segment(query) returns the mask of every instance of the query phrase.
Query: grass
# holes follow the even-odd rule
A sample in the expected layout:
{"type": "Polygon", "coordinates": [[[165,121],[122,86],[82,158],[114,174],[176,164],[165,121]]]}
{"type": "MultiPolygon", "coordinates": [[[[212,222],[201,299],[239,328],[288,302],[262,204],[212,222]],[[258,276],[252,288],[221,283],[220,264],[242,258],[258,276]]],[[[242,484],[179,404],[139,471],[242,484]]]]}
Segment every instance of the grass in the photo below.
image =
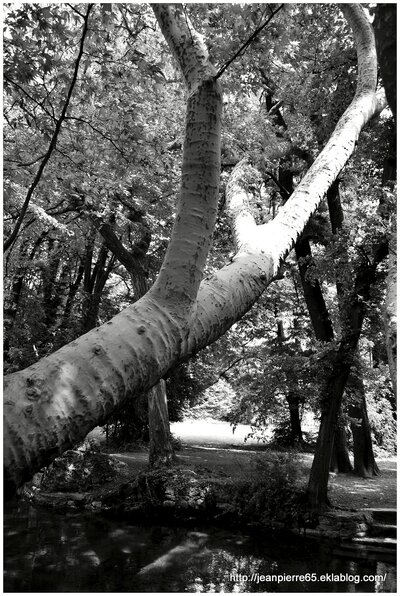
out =
{"type": "MultiPolygon", "coordinates": [[[[178,465],[197,471],[202,475],[208,474],[238,480],[246,480],[253,469],[258,457],[274,458],[282,452],[254,441],[244,442],[244,437],[249,427],[240,428],[240,432],[233,433],[229,423],[202,421],[187,421],[173,425],[173,431],[183,444],[182,449],[177,451],[178,465]]],[[[370,507],[396,507],[396,461],[394,457],[377,459],[382,475],[369,479],[365,479],[352,475],[339,474],[330,478],[329,489],[330,498],[334,505],[346,509],[360,509],[370,507]]],[[[147,452],[143,450],[139,451],[115,453],[107,449],[127,464],[131,473],[136,474],[147,467],[147,452]]],[[[297,459],[299,482],[306,484],[313,457],[312,453],[299,453],[297,459]]],[[[90,435],[97,440],[105,438],[97,430],[90,435]]]]}

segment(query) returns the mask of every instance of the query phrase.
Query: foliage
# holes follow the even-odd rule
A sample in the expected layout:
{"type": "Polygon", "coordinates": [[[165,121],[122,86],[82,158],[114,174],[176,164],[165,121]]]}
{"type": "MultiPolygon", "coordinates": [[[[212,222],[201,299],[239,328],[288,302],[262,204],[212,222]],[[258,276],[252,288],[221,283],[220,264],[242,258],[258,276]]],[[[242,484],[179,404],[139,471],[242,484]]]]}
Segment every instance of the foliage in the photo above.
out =
{"type": "Polygon", "coordinates": [[[110,456],[101,453],[96,449],[89,445],[81,449],[66,451],[63,456],[58,458],[46,469],[41,482],[40,487],[43,491],[82,492],[103,486],[105,482],[109,482],[117,477],[123,464],[110,456]]]}
{"type": "Polygon", "coordinates": [[[396,412],[393,408],[394,402],[393,392],[388,373],[387,365],[382,364],[374,368],[367,370],[365,377],[367,406],[372,435],[376,452],[384,456],[388,454],[394,455],[397,450],[397,433],[396,412]]]}
{"type": "MultiPolygon", "coordinates": [[[[115,411],[109,419],[105,428],[108,441],[114,445],[125,448],[142,445],[148,442],[149,438],[148,405],[146,393],[126,401],[120,410],[115,411]]],[[[201,388],[201,381],[193,361],[192,363],[182,364],[170,370],[166,382],[166,388],[169,418],[170,422],[180,421],[185,413],[191,412],[191,408],[201,388]]]]}
{"type": "Polygon", "coordinates": [[[125,450],[134,449],[142,446],[148,442],[149,437],[148,407],[146,394],[142,394],[134,399],[129,399],[123,404],[122,408],[113,412],[103,429],[106,439],[106,444],[110,446],[114,446],[125,450]]]}
{"type": "MultiPolygon", "coordinates": [[[[281,420],[277,421],[273,431],[271,444],[272,448],[292,448],[293,444],[292,427],[288,418],[285,417],[281,420]]],[[[296,448],[303,452],[307,448],[312,451],[315,440],[314,432],[305,432],[303,428],[303,435],[304,443],[297,442],[296,448]]]]}
{"type": "MultiPolygon", "coordinates": [[[[113,258],[93,224],[97,221],[111,222],[122,243],[130,247],[141,238],[140,212],[145,216],[151,239],[146,275],[150,283],[159,267],[171,226],[171,210],[178,181],[179,155],[166,149],[179,132],[180,121],[178,105],[182,98],[181,86],[174,79],[174,70],[154,31],[153,13],[142,6],[98,5],[92,11],[84,58],[66,119],[61,130],[56,148],[42,176],[37,192],[31,200],[25,223],[15,244],[6,256],[5,300],[6,304],[6,371],[24,367],[78,336],[91,325],[100,323],[119,310],[127,299],[131,301],[133,293],[127,273],[113,258]],[[50,268],[52,284],[43,287],[42,279],[50,268]],[[30,304],[33,308],[33,317],[41,332],[29,320],[30,304]],[[149,93],[158,100],[157,109],[147,98],[149,93]],[[111,310],[106,304],[106,293],[112,296],[111,310]],[[26,329],[22,337],[15,332],[16,327],[26,329]],[[18,292],[13,290],[19,278],[22,283],[18,292]],[[148,177],[149,163],[156,165],[148,177]],[[36,302],[44,305],[38,310],[34,308],[36,302]],[[55,313],[49,318],[50,307],[55,313]]],[[[81,29],[79,10],[53,5],[9,7],[5,17],[5,188],[5,237],[10,233],[18,214],[18,210],[47,146],[70,80],[81,29]]]]}
{"type": "Polygon", "coordinates": [[[215,420],[223,420],[230,421],[238,399],[237,395],[230,384],[225,380],[220,378],[214,385],[202,392],[200,397],[197,398],[195,405],[187,406],[184,410],[184,415],[189,418],[204,420],[208,418],[215,420]]]}
{"type": "Polygon", "coordinates": [[[258,457],[254,463],[254,467],[249,473],[250,479],[236,488],[233,505],[237,511],[239,519],[266,526],[278,521],[290,527],[293,519],[298,511],[299,502],[301,497],[301,491],[298,485],[299,460],[294,451],[283,454],[272,457],[269,453],[267,457],[258,457]]]}
{"type": "Polygon", "coordinates": [[[169,372],[166,381],[166,386],[168,405],[169,416],[171,421],[177,421],[182,420],[185,411],[190,411],[192,406],[195,402],[202,388],[203,382],[203,372],[202,367],[198,365],[197,357],[187,362],[172,368],[169,372]]]}
{"type": "MultiPolygon", "coordinates": [[[[176,66],[158,32],[151,9],[144,4],[97,4],[93,9],[77,83],[55,148],[30,203],[20,234],[5,258],[4,272],[5,330],[5,373],[26,367],[109,318],[139,297],[138,278],[149,288],[159,270],[171,230],[180,177],[184,92],[176,66]],[[122,247],[138,258],[133,276],[111,251],[100,231],[100,225],[109,224],[122,247]]],[[[219,215],[205,274],[210,274],[234,256],[230,223],[224,210],[224,189],[232,167],[245,153],[252,161],[254,176],[248,184],[253,212],[258,222],[270,221],[282,205],[272,176],[290,172],[295,186],[329,134],[353,93],[356,74],[355,55],[346,23],[334,4],[288,4],[222,76],[225,96],[219,215]],[[272,109],[279,102],[281,119],[272,109]]],[[[193,361],[169,371],[167,385],[170,420],[179,420],[182,415],[214,415],[231,421],[251,423],[260,435],[273,423],[287,428],[289,396],[295,395],[301,410],[319,414],[320,383],[329,365],[329,353],[337,350],[338,342],[323,346],[314,340],[294,260],[290,259],[258,304],[227,334],[193,361]]],[[[15,226],[23,202],[47,150],[70,84],[82,29],[83,5],[45,4],[6,4],[4,15],[4,233],[7,238],[15,226]]],[[[381,181],[393,132],[393,122],[388,115],[375,119],[361,135],[356,154],[340,176],[340,189],[345,218],[341,231],[332,235],[325,204],[307,228],[313,254],[306,278],[321,285],[338,341],[341,335],[337,282],[350,294],[357,266],[371,258],[374,247],[386,234],[396,198],[390,187],[382,188],[381,181]]],[[[385,386],[387,372],[382,320],[386,266],[382,263],[370,298],[360,348],[366,382],[371,424],[377,444],[394,448],[393,397],[385,386]]],[[[221,68],[270,13],[269,4],[188,4],[185,9],[205,38],[214,63],[221,68]]],[[[147,436],[146,399],[133,399],[109,420],[110,435],[123,444],[147,436]]]]}

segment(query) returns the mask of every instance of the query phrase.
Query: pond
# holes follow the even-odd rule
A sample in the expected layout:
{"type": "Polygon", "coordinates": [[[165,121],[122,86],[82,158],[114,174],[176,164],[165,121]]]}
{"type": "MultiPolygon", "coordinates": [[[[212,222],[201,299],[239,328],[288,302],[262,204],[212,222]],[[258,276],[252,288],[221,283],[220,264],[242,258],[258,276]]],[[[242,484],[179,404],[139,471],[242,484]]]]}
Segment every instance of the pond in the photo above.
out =
{"type": "Polygon", "coordinates": [[[93,514],[76,513],[59,513],[21,503],[10,507],[4,514],[4,592],[162,592],[394,592],[396,588],[395,567],[389,563],[333,557],[331,551],[316,544],[291,537],[284,542],[276,536],[260,537],[240,532],[211,528],[184,528],[134,525],[120,520],[113,520],[93,514]]]}

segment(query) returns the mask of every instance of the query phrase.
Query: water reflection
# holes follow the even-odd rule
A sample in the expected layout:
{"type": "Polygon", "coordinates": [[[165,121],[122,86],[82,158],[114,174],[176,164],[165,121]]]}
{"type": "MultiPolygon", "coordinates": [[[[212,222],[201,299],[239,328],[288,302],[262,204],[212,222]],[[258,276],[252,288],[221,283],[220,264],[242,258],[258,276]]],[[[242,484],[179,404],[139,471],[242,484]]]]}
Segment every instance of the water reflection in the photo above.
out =
{"type": "Polygon", "coordinates": [[[387,563],[334,558],[329,552],[293,539],[288,545],[271,537],[268,542],[241,534],[212,529],[195,531],[182,528],[160,527],[143,527],[83,514],[61,514],[38,508],[20,506],[4,515],[5,570],[4,589],[8,592],[267,592],[395,592],[395,567],[387,563]],[[312,574],[335,574],[340,577],[314,582],[312,574]],[[366,575],[387,575],[385,580],[356,581],[366,575]],[[286,581],[278,577],[286,575],[286,581]]]}

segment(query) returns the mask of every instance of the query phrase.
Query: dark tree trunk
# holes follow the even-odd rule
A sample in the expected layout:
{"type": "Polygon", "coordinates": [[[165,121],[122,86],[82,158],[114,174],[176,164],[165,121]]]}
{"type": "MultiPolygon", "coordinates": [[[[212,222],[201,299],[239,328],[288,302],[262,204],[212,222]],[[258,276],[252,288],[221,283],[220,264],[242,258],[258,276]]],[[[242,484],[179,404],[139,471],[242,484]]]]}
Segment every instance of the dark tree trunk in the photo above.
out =
{"type": "Polygon", "coordinates": [[[334,441],[330,465],[330,471],[337,473],[349,473],[353,471],[347,446],[347,439],[345,427],[339,414],[339,419],[335,430],[334,441]]]}
{"type": "Polygon", "coordinates": [[[384,85],[387,99],[390,107],[396,118],[397,98],[397,89],[396,85],[397,77],[397,63],[396,40],[397,33],[396,29],[397,21],[397,3],[391,4],[386,3],[382,4],[377,3],[374,24],[377,46],[377,50],[380,72],[384,85]]]}
{"type": "MultiPolygon", "coordinates": [[[[360,425],[352,424],[351,427],[353,436],[354,454],[354,472],[358,475],[365,477],[380,473],[376,464],[372,448],[372,441],[365,399],[364,385],[362,379],[357,375],[352,375],[349,381],[349,384],[356,396],[356,402],[348,404],[348,410],[349,416],[360,420],[360,425]]],[[[338,232],[342,226],[344,217],[341,202],[339,190],[339,182],[337,180],[329,190],[327,197],[332,229],[334,234],[338,232]]],[[[346,324],[346,309],[348,308],[346,291],[341,280],[339,271],[337,278],[337,290],[339,302],[339,308],[342,320],[342,324],[346,324]]],[[[347,262],[347,251],[344,255],[347,262]]]]}
{"type": "Polygon", "coordinates": [[[149,446],[149,463],[151,467],[158,467],[170,465],[175,458],[170,431],[166,392],[166,386],[165,382],[162,378],[148,393],[149,423],[149,435],[150,439],[149,446]]]}
{"type": "Polygon", "coordinates": [[[300,402],[298,396],[293,393],[294,392],[289,392],[286,398],[289,406],[290,422],[290,446],[300,446],[304,444],[304,441],[301,427],[300,406],[300,402]]]}
{"type": "Polygon", "coordinates": [[[17,316],[18,308],[22,291],[24,278],[24,273],[22,273],[13,281],[9,305],[4,310],[4,335],[3,354],[4,362],[8,362],[11,343],[11,336],[15,321],[17,316]]]}
{"type": "Polygon", "coordinates": [[[325,384],[324,399],[322,406],[322,415],[314,458],[310,474],[307,492],[309,504],[312,509],[320,509],[330,505],[328,498],[328,485],[330,466],[336,429],[337,418],[340,411],[343,394],[350,370],[350,364],[346,363],[347,358],[345,356],[346,350],[342,347],[342,353],[337,355],[337,361],[325,384]]]}
{"type": "Polygon", "coordinates": [[[78,268],[77,274],[75,280],[70,284],[66,301],[61,319],[58,327],[56,331],[57,347],[61,347],[66,342],[63,338],[64,332],[68,326],[69,321],[71,316],[72,309],[77,293],[82,281],[84,272],[84,267],[82,261],[78,268]]]}
{"type": "Polygon", "coordinates": [[[366,478],[379,475],[380,472],[375,460],[372,443],[371,432],[368,416],[365,395],[363,380],[356,376],[351,378],[351,384],[354,391],[353,399],[350,402],[348,409],[349,416],[354,420],[351,423],[351,427],[353,438],[354,464],[354,470],[357,475],[366,478]]]}
{"type": "MultiPolygon", "coordinates": [[[[10,299],[4,310],[4,335],[3,354],[4,362],[9,362],[9,353],[11,345],[11,337],[16,318],[24,284],[24,280],[27,269],[26,265],[18,268],[18,269],[13,281],[11,290],[10,299]]],[[[29,260],[33,260],[36,252],[46,236],[49,233],[46,231],[37,239],[29,255],[29,260]]],[[[27,248],[22,248],[20,256],[23,258],[27,257],[27,248]]]]}
{"type": "MultiPolygon", "coordinates": [[[[309,239],[303,235],[295,244],[295,250],[304,296],[316,339],[325,342],[332,342],[335,338],[332,324],[319,281],[315,279],[310,279],[307,274],[312,262],[312,253],[309,239]]],[[[330,465],[331,471],[346,473],[353,471],[348,451],[345,430],[341,424],[337,426],[334,420],[334,440],[330,465]]],[[[293,191],[293,172],[280,168],[278,182],[285,202],[293,191]]],[[[334,206],[332,214],[335,220],[340,220],[340,224],[344,218],[338,193],[338,182],[334,181],[330,192],[332,196],[331,205],[338,197],[338,201],[334,206]]],[[[327,424],[334,419],[335,403],[333,403],[331,411],[326,413],[323,424],[327,424]]],[[[279,125],[286,129],[286,124],[279,110],[277,116],[279,125]]],[[[322,445],[325,440],[329,443],[329,434],[325,428],[321,440],[322,445]]],[[[308,162],[311,156],[304,155],[308,162]]],[[[326,478],[329,478],[329,469],[326,478]]]]}
{"type": "Polygon", "coordinates": [[[100,307],[101,301],[101,293],[94,294],[92,293],[87,293],[84,298],[82,307],[83,311],[82,320],[82,334],[86,333],[97,326],[100,307]]]}
{"type": "Polygon", "coordinates": [[[44,309],[44,323],[46,328],[50,329],[53,325],[56,318],[57,309],[60,301],[60,296],[56,290],[58,273],[61,260],[58,249],[58,243],[55,244],[53,239],[49,239],[48,244],[48,265],[43,268],[42,277],[42,302],[44,309]]]}
{"type": "Polygon", "coordinates": [[[305,238],[300,238],[295,245],[295,252],[297,261],[304,295],[306,303],[316,338],[320,341],[328,342],[333,341],[334,337],[333,329],[329,314],[327,310],[321,287],[318,280],[310,280],[307,276],[307,271],[311,263],[312,257],[311,248],[309,240],[305,238]]]}
{"type": "MultiPolygon", "coordinates": [[[[307,275],[307,270],[311,263],[312,255],[309,240],[305,238],[301,238],[295,245],[295,251],[299,269],[302,285],[307,307],[313,327],[316,339],[320,341],[329,342],[334,341],[334,333],[330,317],[327,310],[321,287],[318,280],[310,280],[307,275]]],[[[334,444],[332,450],[332,458],[330,466],[331,471],[345,473],[352,472],[352,468],[348,452],[345,429],[340,421],[336,428],[334,436],[334,444]]]]}
{"type": "Polygon", "coordinates": [[[365,314],[366,303],[369,298],[370,287],[374,280],[376,267],[385,255],[384,247],[380,246],[376,248],[373,260],[360,265],[356,275],[351,301],[349,298],[342,326],[343,330],[343,337],[338,350],[331,355],[332,361],[332,368],[326,383],[324,403],[322,409],[322,415],[315,456],[312,465],[308,487],[308,497],[311,507],[315,509],[322,508],[328,504],[327,489],[329,474],[329,465],[332,453],[335,426],[338,414],[340,410],[343,394],[351,369],[357,354],[357,347],[365,314]],[[330,429],[329,425],[334,425],[330,429]]]}
{"type": "Polygon", "coordinates": [[[95,264],[92,271],[92,263],[94,248],[94,235],[89,240],[86,250],[86,257],[84,275],[84,287],[83,285],[84,294],[82,320],[82,334],[86,333],[97,326],[102,294],[103,290],[112,270],[115,260],[114,255],[110,258],[107,265],[108,250],[105,243],[102,244],[95,264]]]}

